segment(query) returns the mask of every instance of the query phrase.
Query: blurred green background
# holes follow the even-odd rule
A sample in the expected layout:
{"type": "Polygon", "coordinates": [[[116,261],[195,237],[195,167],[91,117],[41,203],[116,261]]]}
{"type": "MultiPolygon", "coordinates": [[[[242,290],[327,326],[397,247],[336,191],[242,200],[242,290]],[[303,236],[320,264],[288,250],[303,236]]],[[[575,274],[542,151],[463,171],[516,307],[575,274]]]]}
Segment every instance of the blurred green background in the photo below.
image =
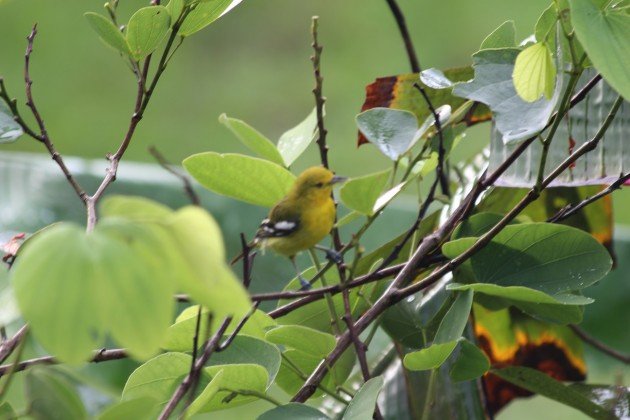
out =
{"type": "MultiPolygon", "coordinates": [[[[388,161],[368,145],[357,150],[354,118],[363,101],[365,86],[377,77],[409,72],[409,65],[399,34],[385,0],[245,0],[235,10],[185,42],[165,74],[126,155],[125,160],[152,161],[146,147],[156,145],[170,161],[178,162],[189,155],[200,151],[247,152],[217,120],[221,112],[246,121],[273,139],[303,119],[313,107],[310,35],[310,16],[320,15],[320,41],[324,45],[323,70],[332,165],[338,173],[355,176],[387,167],[388,161]]],[[[100,42],[82,16],[85,11],[102,12],[103,0],[0,0],[0,76],[4,77],[11,94],[24,103],[22,74],[25,39],[35,21],[40,25],[32,62],[33,90],[54,142],[62,154],[101,159],[116,148],[125,133],[135,94],[135,80],[122,59],[100,42]]],[[[515,19],[518,40],[529,35],[539,14],[551,1],[453,0],[438,2],[426,0],[398,0],[405,13],[423,68],[467,65],[484,37],[505,20],[515,19]]],[[[521,402],[511,405],[503,418],[529,418],[534,414],[546,418],[575,418],[576,412],[540,398],[538,403],[521,402]]],[[[264,210],[240,205],[247,219],[243,226],[233,212],[226,211],[228,200],[218,199],[206,203],[226,229],[253,231],[264,210]]],[[[469,156],[488,144],[489,126],[474,127],[457,153],[459,157],[469,156]]],[[[593,380],[613,382],[616,374],[624,371],[620,366],[589,352],[588,357],[599,368],[593,380]]],[[[615,193],[616,221],[630,224],[629,191],[615,193]]],[[[44,151],[41,145],[26,137],[11,145],[3,145],[0,151],[44,151]]],[[[121,21],[125,21],[133,10],[147,4],[148,0],[120,0],[121,21]]],[[[314,147],[295,163],[296,172],[319,161],[314,147]]],[[[402,229],[403,220],[397,216],[387,220],[393,225],[380,227],[378,232],[402,229]]],[[[146,183],[131,191],[164,199],[146,183]]],[[[627,274],[617,271],[618,287],[628,287],[627,274]]],[[[44,221],[59,215],[49,209],[36,215],[44,221]]],[[[602,338],[613,339],[617,336],[610,323],[602,338]]],[[[90,167],[89,173],[103,174],[106,164],[90,167]]],[[[276,277],[282,282],[291,269],[283,266],[276,277]]],[[[629,346],[623,336],[615,344],[629,346]]],[[[156,172],[147,170],[144,177],[152,178],[156,172]]],[[[612,285],[608,295],[615,296],[616,287],[612,285]]],[[[277,261],[269,256],[268,268],[277,261]]],[[[22,217],[30,217],[26,206],[22,217]]],[[[155,181],[163,182],[162,176],[155,176],[155,181]]],[[[72,211],[81,212],[79,203],[72,211]]],[[[68,200],[74,200],[68,187],[68,200]]],[[[230,243],[231,252],[238,244],[230,243]]]]}

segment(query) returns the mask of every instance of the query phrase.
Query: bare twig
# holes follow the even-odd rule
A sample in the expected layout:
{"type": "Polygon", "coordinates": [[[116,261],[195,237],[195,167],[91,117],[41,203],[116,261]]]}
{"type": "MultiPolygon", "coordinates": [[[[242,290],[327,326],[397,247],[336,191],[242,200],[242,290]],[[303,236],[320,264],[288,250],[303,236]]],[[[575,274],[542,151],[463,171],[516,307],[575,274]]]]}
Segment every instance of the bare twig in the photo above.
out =
{"type": "Polygon", "coordinates": [[[256,255],[256,252],[251,252],[253,248],[247,241],[244,233],[241,233],[240,236],[242,250],[243,262],[243,284],[246,289],[248,289],[251,283],[251,277],[254,259],[256,255]]]}
{"type": "Polygon", "coordinates": [[[221,352],[227,349],[228,347],[233,341],[257,309],[260,303],[261,302],[256,302],[252,307],[248,313],[244,316],[236,327],[228,337],[217,347],[216,351],[221,352]]]}
{"type": "Polygon", "coordinates": [[[610,347],[593,337],[582,329],[576,325],[569,324],[569,326],[574,333],[583,341],[605,354],[625,364],[630,364],[630,355],[622,353],[610,347]]]}
{"type": "Polygon", "coordinates": [[[203,352],[195,362],[193,369],[179,385],[159,416],[159,420],[166,420],[172,414],[179,403],[195,382],[202,369],[207,361],[216,349],[223,334],[231,321],[231,317],[227,317],[223,322],[213,336],[206,342],[203,352]]]}
{"type": "Polygon", "coordinates": [[[630,179],[630,173],[621,176],[606,188],[591,197],[589,197],[576,204],[569,204],[557,212],[554,216],[550,217],[547,221],[551,223],[557,223],[570,217],[586,206],[610,194],[616,190],[620,189],[625,182],[630,179]]]}
{"type": "Polygon", "coordinates": [[[160,166],[170,173],[176,177],[182,182],[184,190],[186,194],[190,200],[192,204],[199,206],[201,203],[200,199],[197,193],[195,192],[189,177],[182,173],[178,170],[173,167],[158,150],[154,145],[148,148],[149,153],[154,157],[160,166]]]}
{"type": "Polygon", "coordinates": [[[395,19],[400,32],[403,39],[410,64],[413,73],[419,73],[421,68],[417,57],[415,51],[402,11],[395,0],[386,0],[391,11],[395,19]]]}
{"type": "Polygon", "coordinates": [[[328,155],[328,148],[326,141],[327,130],[324,124],[324,106],[326,99],[323,95],[322,87],[323,83],[323,78],[321,75],[321,55],[323,48],[318,42],[318,17],[313,15],[312,20],[311,32],[313,41],[312,46],[314,53],[311,57],[314,72],[315,84],[313,91],[316,103],[317,123],[318,137],[316,142],[319,148],[321,161],[324,167],[329,168],[328,155]]]}
{"type": "Polygon", "coordinates": [[[32,86],[33,82],[30,76],[30,61],[33,48],[34,40],[37,34],[37,24],[35,24],[30,34],[27,38],[28,43],[25,54],[25,58],[24,77],[26,90],[27,106],[30,108],[40,130],[40,134],[34,136],[31,130],[27,130],[27,133],[44,144],[52,158],[61,169],[67,180],[83,203],[87,204],[88,196],[76,180],[66,165],[61,155],[59,154],[49,136],[44,122],[38,109],[33,99],[32,90],[32,86]]]}
{"type": "Polygon", "coordinates": [[[0,344],[0,363],[4,362],[12,353],[19,344],[24,338],[28,330],[28,326],[24,325],[14,334],[12,338],[4,341],[0,344]]]}
{"type": "MultiPolygon", "coordinates": [[[[95,356],[90,361],[90,363],[96,363],[127,358],[128,356],[124,349],[103,349],[95,352],[95,356]]],[[[45,364],[50,365],[60,363],[52,356],[46,356],[42,357],[26,360],[17,364],[15,371],[22,371],[36,365],[45,364]]],[[[4,375],[10,370],[13,365],[11,364],[0,366],[0,376],[4,375]]]]}

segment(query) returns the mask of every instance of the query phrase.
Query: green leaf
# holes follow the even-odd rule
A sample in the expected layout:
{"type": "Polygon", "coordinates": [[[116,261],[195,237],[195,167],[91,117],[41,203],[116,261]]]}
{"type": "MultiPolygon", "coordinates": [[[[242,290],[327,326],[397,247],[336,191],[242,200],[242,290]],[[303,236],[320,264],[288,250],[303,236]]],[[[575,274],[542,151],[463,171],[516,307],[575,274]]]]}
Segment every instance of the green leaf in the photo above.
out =
{"type": "Polygon", "coordinates": [[[283,158],[285,165],[289,166],[305,151],[308,146],[315,138],[317,131],[317,116],[316,109],[313,109],[309,115],[300,123],[298,125],[282,134],[278,142],[277,148],[283,158]]]}
{"type": "Polygon", "coordinates": [[[150,397],[145,396],[138,398],[119,402],[110,406],[97,417],[98,420],[112,420],[129,419],[146,420],[154,418],[160,413],[156,413],[157,401],[150,397]]]}
{"type": "Polygon", "coordinates": [[[535,26],[535,37],[537,42],[548,42],[550,46],[554,45],[555,41],[555,31],[553,30],[558,19],[558,15],[555,4],[552,3],[546,8],[538,19],[535,26]]]}
{"type": "Polygon", "coordinates": [[[528,102],[533,102],[539,99],[543,94],[547,100],[552,98],[554,90],[556,75],[556,69],[554,65],[551,52],[545,42],[539,42],[528,47],[519,53],[516,59],[513,72],[513,78],[516,91],[522,99],[528,102]]]}
{"type": "Polygon", "coordinates": [[[342,420],[359,420],[372,418],[377,401],[378,396],[384,384],[384,380],[382,376],[378,376],[369,380],[363,384],[348,405],[342,418],[342,420]]]}
{"type": "Polygon", "coordinates": [[[288,193],[295,180],[295,176],[281,166],[269,161],[238,154],[220,154],[212,152],[207,152],[190,156],[183,161],[184,168],[202,185],[213,192],[253,204],[265,207],[271,207],[288,193]]]}
{"type": "Polygon", "coordinates": [[[459,294],[451,307],[445,315],[440,324],[434,339],[434,344],[440,344],[454,341],[461,337],[468,321],[472,305],[473,295],[472,291],[469,290],[459,294]]]}
{"type": "Polygon", "coordinates": [[[418,129],[418,122],[416,116],[412,113],[408,111],[388,108],[372,108],[357,115],[356,120],[359,129],[369,142],[373,143],[386,156],[392,160],[396,161],[411,148],[417,139],[415,135],[418,129]]]}
{"type": "Polygon", "coordinates": [[[116,26],[109,20],[103,16],[93,12],[89,12],[84,14],[88,22],[101,39],[105,43],[116,50],[126,55],[130,55],[131,53],[128,43],[124,36],[116,26]]]}
{"type": "Polygon", "coordinates": [[[443,364],[453,351],[461,339],[439,344],[434,344],[424,349],[409,353],[404,358],[403,363],[406,368],[413,371],[420,370],[429,370],[438,368],[443,364]]]}
{"type": "MultiPolygon", "coordinates": [[[[122,393],[122,399],[126,401],[144,397],[149,397],[159,402],[159,405],[163,405],[170,399],[175,389],[189,372],[191,364],[192,357],[186,354],[180,353],[164,353],[148,361],[133,371],[127,380],[122,393]]],[[[201,379],[205,379],[204,387],[208,381],[208,377],[203,370],[201,379]]]]}
{"type": "Polygon", "coordinates": [[[253,364],[260,365],[266,369],[268,374],[268,387],[273,382],[279,370],[281,362],[281,356],[277,347],[260,339],[239,334],[232,342],[229,347],[223,351],[213,355],[208,364],[209,366],[220,365],[253,364]]]}
{"type": "Polygon", "coordinates": [[[490,363],[484,352],[476,346],[467,340],[462,340],[460,343],[460,352],[449,373],[452,380],[456,382],[460,382],[475,379],[483,375],[490,367],[490,363]]]}
{"type": "Polygon", "coordinates": [[[258,417],[257,420],[297,420],[295,419],[304,420],[329,420],[329,417],[328,417],[318,410],[305,404],[295,403],[290,403],[285,405],[279,406],[265,412],[258,417]]]}
{"type": "Polygon", "coordinates": [[[9,108],[5,103],[3,99],[0,98],[0,144],[13,142],[22,135],[23,135],[23,131],[20,125],[14,120],[13,115],[9,108]]]}
{"type": "Polygon", "coordinates": [[[485,38],[480,47],[480,50],[491,49],[515,47],[516,46],[515,35],[515,28],[514,21],[508,20],[502,24],[485,38]]]}
{"type": "MultiPolygon", "coordinates": [[[[174,351],[192,351],[193,338],[195,334],[198,305],[194,305],[187,308],[178,316],[175,323],[169,327],[167,331],[165,341],[162,347],[167,350],[174,351]]],[[[256,310],[241,329],[240,334],[251,336],[257,338],[264,339],[266,331],[272,327],[276,326],[276,322],[264,312],[260,310],[256,310]]],[[[201,314],[200,331],[205,331],[207,327],[208,309],[203,309],[201,314]]],[[[210,329],[214,332],[223,321],[217,317],[213,317],[210,329]]],[[[226,330],[226,334],[232,333],[237,323],[231,323],[226,330]]]]}
{"type": "Polygon", "coordinates": [[[297,325],[283,325],[268,331],[265,337],[267,341],[277,344],[281,344],[292,349],[303,351],[305,353],[319,357],[325,357],[334,349],[336,342],[334,336],[311,328],[297,325]]]}
{"type": "Polygon", "coordinates": [[[376,173],[356,178],[351,179],[345,183],[340,192],[340,197],[343,203],[349,208],[360,213],[368,215],[373,214],[374,204],[379,197],[389,178],[391,170],[376,173]]]}
{"type": "MultiPolygon", "coordinates": [[[[492,301],[493,305],[506,306],[513,305],[531,316],[548,321],[565,324],[582,322],[582,310],[580,306],[592,303],[592,299],[580,295],[568,294],[561,294],[552,296],[537,290],[519,286],[515,286],[503,287],[492,284],[477,283],[477,284],[464,285],[452,284],[446,287],[450,290],[474,290],[476,294],[480,293],[484,295],[493,297],[492,301]]],[[[481,304],[485,304],[483,300],[481,304]]]]}
{"type": "Polygon", "coordinates": [[[482,235],[489,231],[493,227],[504,217],[503,215],[496,213],[481,212],[473,215],[456,226],[451,236],[452,240],[470,237],[477,237],[482,235]]]}
{"type": "Polygon", "coordinates": [[[588,54],[589,58],[608,83],[627,100],[630,100],[630,75],[628,71],[630,67],[630,16],[625,11],[612,9],[600,10],[591,0],[570,0],[572,22],[578,39],[588,54]]]}
{"type": "Polygon", "coordinates": [[[243,391],[253,391],[256,393],[264,394],[268,383],[268,374],[265,368],[257,364],[235,364],[231,365],[212,366],[204,368],[204,372],[214,378],[207,387],[211,387],[211,392],[203,392],[193,404],[190,414],[220,410],[242,405],[256,401],[258,397],[247,395],[239,395],[230,400],[234,392],[243,391]],[[214,381],[218,378],[218,384],[214,381]],[[219,378],[216,377],[220,374],[219,378]]]}
{"type": "Polygon", "coordinates": [[[183,37],[189,36],[204,28],[218,19],[231,4],[233,0],[208,0],[197,4],[195,8],[189,13],[181,27],[178,34],[183,37]]]}
{"type": "Polygon", "coordinates": [[[100,205],[100,214],[104,217],[119,217],[140,222],[161,222],[174,213],[174,211],[166,206],[153,200],[143,197],[135,196],[109,195],[103,199],[100,205]]]}
{"type": "Polygon", "coordinates": [[[140,9],[132,15],[128,23],[126,31],[126,38],[133,58],[138,61],[144,58],[155,50],[169,30],[171,19],[167,9],[163,6],[148,6],[140,9]]]}
{"type": "Polygon", "coordinates": [[[37,235],[21,253],[11,274],[16,297],[22,313],[31,326],[34,335],[43,346],[61,360],[76,363],[88,359],[104,338],[104,334],[109,333],[136,358],[147,358],[156,351],[170,322],[174,305],[172,296],[175,290],[173,280],[179,267],[173,264],[171,255],[176,253],[166,232],[156,227],[137,225],[120,219],[102,221],[91,234],[86,234],[80,227],[69,224],[58,224],[37,235]]]}
{"type": "MultiPolygon", "coordinates": [[[[471,264],[477,282],[497,284],[503,286],[524,286],[553,295],[562,294],[587,287],[599,280],[611,269],[612,262],[608,251],[590,235],[578,229],[567,226],[547,223],[531,223],[507,226],[486,246],[470,258],[471,264]]],[[[469,248],[476,239],[464,238],[444,244],[443,251],[450,257],[469,248]]]]}
{"type": "Polygon", "coordinates": [[[221,114],[219,118],[219,122],[226,126],[244,145],[261,157],[283,166],[285,165],[285,163],[282,156],[274,144],[268,138],[246,123],[244,121],[229,117],[225,114],[221,114]]]}
{"type": "Polygon", "coordinates": [[[9,402],[2,402],[4,403],[0,403],[0,418],[8,420],[13,420],[18,418],[18,417],[12,406],[11,406],[9,402]]]}
{"type": "Polygon", "coordinates": [[[554,98],[548,102],[544,97],[532,103],[525,102],[517,93],[512,80],[515,61],[521,50],[515,48],[506,48],[502,49],[488,49],[480,51],[473,55],[475,77],[471,82],[457,84],[453,89],[454,95],[481,102],[489,106],[493,113],[493,118],[497,128],[502,135],[503,142],[507,144],[525,139],[539,132],[544,128],[553,112],[561,90],[561,83],[557,84],[554,98]]]}
{"type": "Polygon", "coordinates": [[[568,406],[572,407],[595,419],[605,419],[616,418],[612,413],[594,403],[580,393],[545,374],[537,370],[524,367],[508,367],[501,369],[493,369],[492,373],[507,381],[532,392],[539,394],[568,406]]]}
{"type": "Polygon", "coordinates": [[[43,369],[34,369],[28,371],[25,376],[25,393],[29,409],[29,416],[37,420],[50,420],[53,413],[55,419],[87,419],[88,417],[80,397],[77,392],[65,379],[49,370],[43,369]]]}
{"type": "Polygon", "coordinates": [[[169,13],[171,17],[171,25],[175,24],[182,13],[184,9],[185,4],[185,0],[170,0],[166,6],[166,8],[169,13]]]}
{"type": "Polygon", "coordinates": [[[215,220],[204,210],[195,206],[188,206],[174,213],[167,223],[175,244],[184,263],[180,265],[180,271],[176,277],[182,290],[190,295],[193,299],[213,312],[214,316],[222,320],[225,316],[232,316],[237,319],[242,317],[251,309],[251,302],[248,294],[225,261],[225,252],[221,232],[215,220]]]}

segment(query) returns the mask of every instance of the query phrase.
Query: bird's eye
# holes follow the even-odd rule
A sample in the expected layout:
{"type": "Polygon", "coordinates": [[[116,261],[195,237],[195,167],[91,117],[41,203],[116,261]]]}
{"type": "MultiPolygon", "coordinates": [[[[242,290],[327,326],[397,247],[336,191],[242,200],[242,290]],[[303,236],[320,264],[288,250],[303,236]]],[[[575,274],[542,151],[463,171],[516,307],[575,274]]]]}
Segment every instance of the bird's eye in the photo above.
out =
{"type": "Polygon", "coordinates": [[[319,188],[321,188],[325,185],[321,182],[320,182],[315,185],[319,188]]]}

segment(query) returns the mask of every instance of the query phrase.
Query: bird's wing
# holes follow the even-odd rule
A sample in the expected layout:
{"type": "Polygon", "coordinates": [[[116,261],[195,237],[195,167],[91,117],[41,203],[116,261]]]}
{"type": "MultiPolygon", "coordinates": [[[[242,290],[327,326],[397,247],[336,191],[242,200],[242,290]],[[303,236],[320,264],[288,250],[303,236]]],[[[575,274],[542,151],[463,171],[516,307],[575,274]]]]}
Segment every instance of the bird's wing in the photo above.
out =
{"type": "Polygon", "coordinates": [[[268,218],[262,221],[256,234],[256,239],[272,238],[285,237],[293,233],[299,228],[300,222],[299,216],[293,212],[287,210],[290,210],[280,202],[277,206],[272,209],[268,218]]]}

